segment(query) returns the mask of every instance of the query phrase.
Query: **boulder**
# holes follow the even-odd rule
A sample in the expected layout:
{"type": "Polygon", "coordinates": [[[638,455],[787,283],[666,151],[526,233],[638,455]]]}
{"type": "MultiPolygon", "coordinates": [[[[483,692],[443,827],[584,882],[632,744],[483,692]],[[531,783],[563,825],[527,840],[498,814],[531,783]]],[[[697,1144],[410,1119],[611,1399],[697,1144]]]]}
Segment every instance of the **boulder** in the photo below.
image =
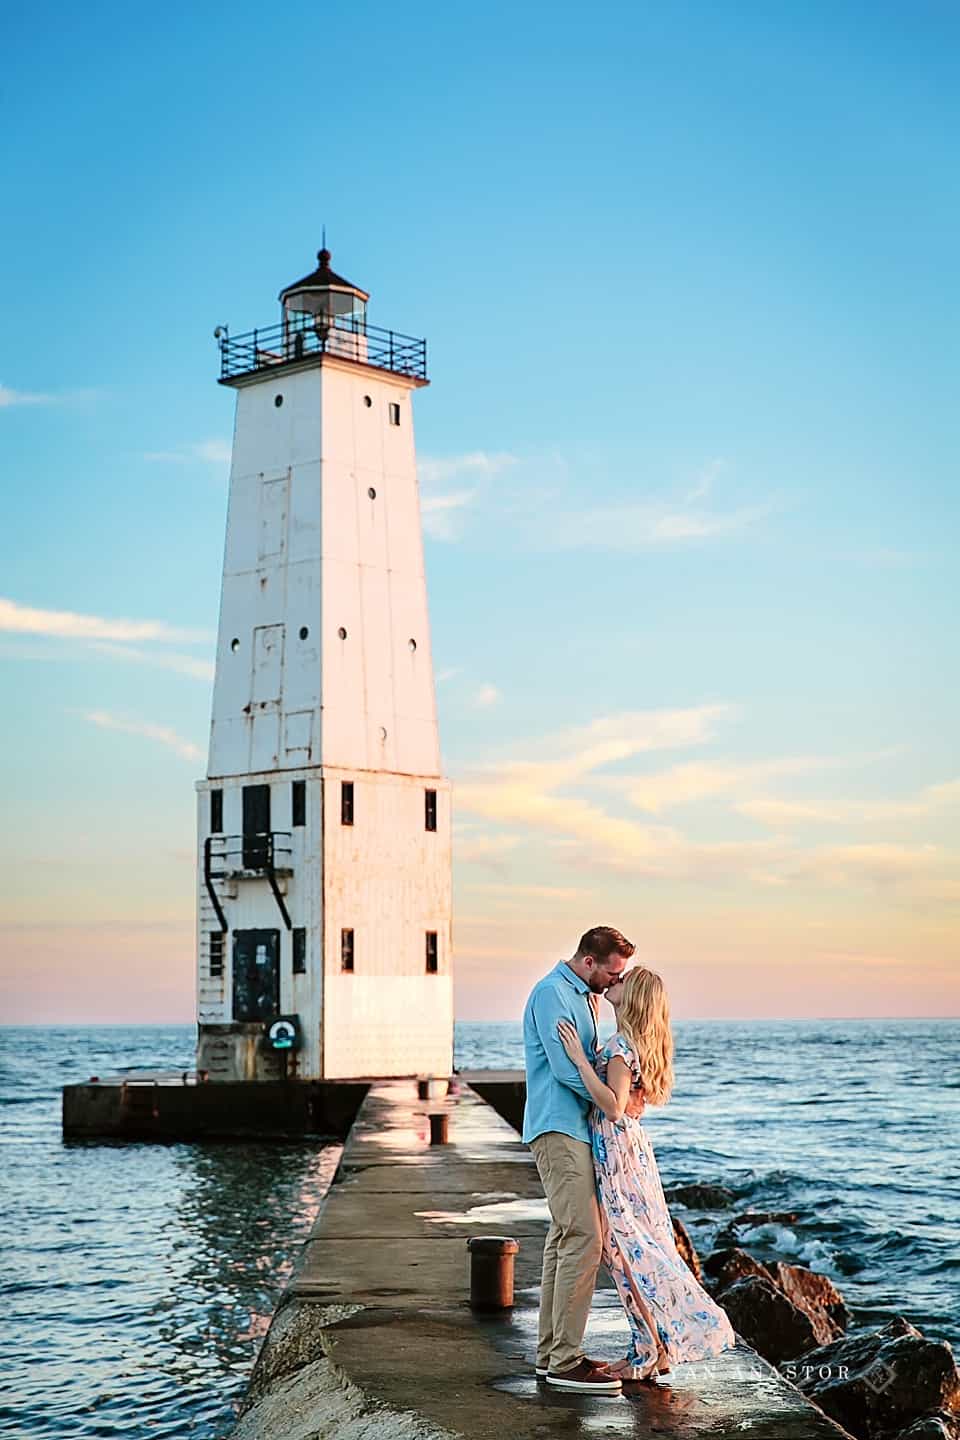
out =
{"type": "Polygon", "coordinates": [[[675,1242],[679,1253],[696,1279],[701,1282],[702,1272],[699,1257],[686,1229],[676,1217],[671,1215],[675,1242]]]}
{"type": "Polygon", "coordinates": [[[703,1270],[708,1279],[708,1288],[716,1293],[746,1275],[757,1275],[765,1278],[772,1279],[770,1272],[764,1264],[742,1248],[734,1246],[718,1249],[711,1252],[703,1262],[703,1270]]]}
{"type": "Polygon", "coordinates": [[[939,1412],[940,1413],[923,1416],[897,1435],[894,1440],[960,1440],[960,1419],[955,1415],[939,1412]]]}
{"type": "Polygon", "coordinates": [[[721,1185],[691,1183],[671,1186],[665,1189],[665,1197],[669,1204],[677,1203],[691,1209],[715,1209],[726,1208],[733,1204],[735,1196],[733,1191],[721,1185]]]}
{"type": "Polygon", "coordinates": [[[792,1302],[767,1275],[747,1274],[715,1294],[715,1298],[727,1313],[736,1331],[763,1357],[775,1364],[797,1357],[817,1348],[820,1343],[815,1324],[811,1317],[792,1302]]]}
{"type": "Polygon", "coordinates": [[[842,1338],[805,1354],[782,1372],[831,1417],[862,1440],[893,1440],[907,1430],[911,1440],[952,1439],[960,1421],[960,1378],[950,1344],[930,1340],[902,1317],[896,1317],[879,1331],[842,1338]]]}
{"type": "Polygon", "coordinates": [[[829,1278],[804,1266],[793,1265],[780,1261],[773,1261],[765,1267],[773,1280],[794,1303],[813,1317],[815,1314],[825,1316],[834,1326],[837,1333],[825,1337],[823,1343],[828,1343],[846,1329],[850,1319],[850,1313],[841,1294],[829,1278]]]}

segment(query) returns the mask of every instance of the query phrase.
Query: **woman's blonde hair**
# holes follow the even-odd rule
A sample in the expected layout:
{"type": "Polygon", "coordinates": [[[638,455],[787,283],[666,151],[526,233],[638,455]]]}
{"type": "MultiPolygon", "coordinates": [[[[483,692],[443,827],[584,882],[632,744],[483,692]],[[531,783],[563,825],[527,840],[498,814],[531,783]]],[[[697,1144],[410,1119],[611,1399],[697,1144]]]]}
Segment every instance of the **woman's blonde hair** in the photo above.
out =
{"type": "Polygon", "coordinates": [[[639,1062],[644,1096],[649,1104],[664,1105],[670,1097],[675,1079],[673,1068],[673,1045],[668,997],[660,975],[643,966],[636,966],[623,976],[623,994],[618,1013],[618,1027],[635,1049],[639,1062]]]}

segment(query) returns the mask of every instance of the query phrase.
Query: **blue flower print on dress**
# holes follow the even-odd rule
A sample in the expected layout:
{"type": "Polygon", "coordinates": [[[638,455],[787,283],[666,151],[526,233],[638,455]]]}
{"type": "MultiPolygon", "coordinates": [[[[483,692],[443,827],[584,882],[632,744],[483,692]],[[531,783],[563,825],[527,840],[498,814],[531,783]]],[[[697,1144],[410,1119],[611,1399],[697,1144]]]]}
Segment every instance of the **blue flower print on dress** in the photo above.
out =
{"type": "MultiPolygon", "coordinates": [[[[678,1251],[652,1144],[640,1120],[629,1116],[613,1124],[595,1105],[590,1112],[589,1123],[603,1234],[603,1262],[614,1280],[631,1332],[628,1359],[632,1368],[623,1378],[639,1378],[656,1361],[658,1341],[664,1347],[670,1364],[708,1358],[734,1346],[737,1338],[726,1312],[700,1285],[678,1251]]],[[[598,1050],[593,1065],[604,1082],[611,1057],[619,1054],[630,1068],[633,1087],[642,1088],[642,1075],[636,1051],[619,1030],[598,1050]]]]}

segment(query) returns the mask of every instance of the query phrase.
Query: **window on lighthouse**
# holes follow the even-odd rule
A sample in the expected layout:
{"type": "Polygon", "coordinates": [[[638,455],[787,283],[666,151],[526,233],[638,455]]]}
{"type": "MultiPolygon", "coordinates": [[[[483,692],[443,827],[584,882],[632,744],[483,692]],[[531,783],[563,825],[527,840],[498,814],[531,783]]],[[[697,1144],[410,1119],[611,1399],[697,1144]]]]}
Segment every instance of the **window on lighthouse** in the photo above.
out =
{"type": "Polygon", "coordinates": [[[389,421],[392,426],[400,426],[400,404],[395,402],[389,402],[389,421]]]}
{"type": "Polygon", "coordinates": [[[430,831],[437,831],[437,793],[435,789],[425,789],[425,830],[430,831]]]}
{"type": "Polygon", "coordinates": [[[354,782],[342,781],[341,786],[341,824],[346,825],[354,825],[354,782]]]}
{"type": "Polygon", "coordinates": [[[304,827],[306,822],[306,804],[305,781],[292,781],[291,803],[292,817],[291,823],[293,827],[304,827]]]}
{"type": "Polygon", "coordinates": [[[341,972],[354,972],[354,929],[343,928],[341,932],[341,972]]]}
{"type": "Polygon", "coordinates": [[[426,964],[426,973],[438,973],[438,932],[428,931],[426,934],[426,946],[425,950],[426,964]]]}
{"type": "Polygon", "coordinates": [[[211,931],[209,935],[209,972],[212,977],[223,976],[224,938],[222,931],[211,931]]]}

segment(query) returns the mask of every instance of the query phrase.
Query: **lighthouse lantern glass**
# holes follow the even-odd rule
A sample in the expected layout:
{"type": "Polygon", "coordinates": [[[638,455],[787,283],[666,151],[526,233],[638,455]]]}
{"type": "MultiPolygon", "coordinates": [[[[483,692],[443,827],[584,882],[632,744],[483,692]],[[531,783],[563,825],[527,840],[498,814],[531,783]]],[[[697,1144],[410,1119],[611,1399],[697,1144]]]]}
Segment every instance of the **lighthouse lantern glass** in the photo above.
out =
{"type": "Polygon", "coordinates": [[[363,331],[366,325],[366,302],[353,292],[331,288],[296,291],[286,296],[284,304],[286,322],[289,330],[296,331],[323,326],[331,326],[363,331]]]}

